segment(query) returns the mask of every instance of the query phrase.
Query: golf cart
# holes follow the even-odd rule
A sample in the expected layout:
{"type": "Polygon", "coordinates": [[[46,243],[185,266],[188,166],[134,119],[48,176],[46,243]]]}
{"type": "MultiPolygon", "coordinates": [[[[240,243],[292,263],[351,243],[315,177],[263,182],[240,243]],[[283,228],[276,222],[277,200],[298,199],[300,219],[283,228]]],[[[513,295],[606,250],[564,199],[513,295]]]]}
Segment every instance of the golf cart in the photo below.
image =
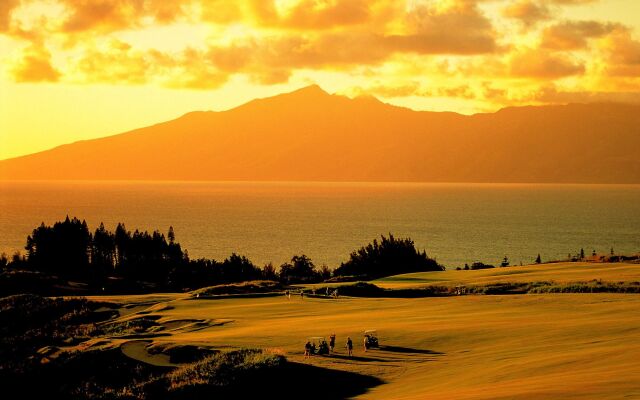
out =
{"type": "Polygon", "coordinates": [[[364,332],[364,336],[367,349],[368,348],[379,348],[379,344],[377,331],[375,330],[367,330],[365,331],[364,332]]]}
{"type": "Polygon", "coordinates": [[[311,350],[311,354],[324,355],[329,354],[329,347],[328,343],[325,339],[324,337],[309,337],[308,339],[311,343],[312,345],[311,350]]]}

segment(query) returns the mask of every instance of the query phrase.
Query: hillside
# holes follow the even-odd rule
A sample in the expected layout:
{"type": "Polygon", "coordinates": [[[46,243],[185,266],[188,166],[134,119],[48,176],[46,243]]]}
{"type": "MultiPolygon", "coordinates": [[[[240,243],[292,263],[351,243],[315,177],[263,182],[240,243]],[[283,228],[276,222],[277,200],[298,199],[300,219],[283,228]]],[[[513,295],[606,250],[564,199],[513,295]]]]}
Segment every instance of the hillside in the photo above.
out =
{"type": "MultiPolygon", "coordinates": [[[[7,296],[0,305],[0,349],[4,351],[0,371],[6,390],[17,388],[25,393],[67,398],[230,398],[239,393],[245,397],[291,399],[629,399],[640,393],[640,364],[636,361],[640,350],[640,296],[628,294],[595,293],[570,294],[466,295],[427,298],[355,298],[342,295],[338,299],[319,296],[191,296],[187,293],[154,293],[148,295],[107,295],[87,298],[44,298],[34,295],[7,296]],[[336,334],[336,347],[330,355],[303,356],[305,341],[336,334]],[[380,348],[362,349],[363,331],[377,329],[380,348]],[[234,376],[235,386],[230,386],[232,395],[218,393],[234,381],[225,381],[224,376],[234,376]],[[347,336],[353,339],[355,353],[349,357],[345,348],[347,336]],[[223,364],[210,356],[234,357],[223,364]],[[278,378],[287,377],[280,385],[272,385],[278,378]]],[[[430,272],[387,277],[375,283],[395,288],[463,282],[477,284],[556,279],[558,282],[585,282],[593,279],[613,281],[638,281],[639,264],[565,263],[471,271],[430,272]]]]}
{"type": "Polygon", "coordinates": [[[640,265],[628,263],[561,262],[536,265],[516,266],[504,268],[495,268],[465,271],[450,270],[439,272],[423,272],[391,276],[372,281],[376,285],[383,288],[394,289],[417,288],[433,285],[451,286],[462,285],[468,286],[506,283],[555,282],[561,284],[596,281],[611,282],[640,282],[640,265]]]}
{"type": "MultiPolygon", "coordinates": [[[[361,385],[365,393],[355,398],[370,399],[557,399],[617,399],[638,394],[640,386],[636,377],[640,371],[637,356],[640,336],[638,307],[640,299],[635,295],[591,294],[564,294],[560,295],[474,296],[413,299],[326,299],[287,297],[239,299],[189,300],[172,294],[158,304],[135,308],[121,319],[152,318],[166,329],[143,339],[105,339],[112,345],[120,344],[126,355],[150,362],[153,356],[147,351],[159,343],[195,344],[224,348],[254,347],[276,349],[291,361],[322,369],[311,375],[313,390],[308,398],[353,398],[339,395],[326,396],[322,391],[328,386],[340,391],[346,384],[334,378],[329,385],[320,384],[319,378],[329,373],[352,373],[345,386],[354,390],[361,385]],[[327,336],[332,333],[337,335],[336,351],[331,357],[315,356],[308,360],[303,358],[303,345],[310,336],[327,336]],[[378,329],[381,347],[365,353],[360,346],[364,329],[378,329]],[[355,341],[354,358],[347,357],[344,345],[348,335],[355,341]],[[187,321],[205,321],[205,329],[179,326],[187,321]],[[385,382],[363,385],[363,377],[376,378],[385,382]]],[[[129,296],[115,296],[97,299],[130,305],[135,299],[129,296]]],[[[280,397],[287,398],[288,383],[278,387],[280,397]]]]}
{"type": "Polygon", "coordinates": [[[578,183],[640,183],[640,160],[635,152],[639,145],[640,105],[602,104],[507,108],[496,113],[465,116],[453,113],[418,112],[385,104],[371,97],[349,98],[328,94],[317,86],[310,86],[291,93],[255,100],[233,109],[221,112],[193,112],[171,121],[104,138],[73,143],[36,154],[0,161],[0,180],[259,180],[339,181],[509,182],[578,183]]]}

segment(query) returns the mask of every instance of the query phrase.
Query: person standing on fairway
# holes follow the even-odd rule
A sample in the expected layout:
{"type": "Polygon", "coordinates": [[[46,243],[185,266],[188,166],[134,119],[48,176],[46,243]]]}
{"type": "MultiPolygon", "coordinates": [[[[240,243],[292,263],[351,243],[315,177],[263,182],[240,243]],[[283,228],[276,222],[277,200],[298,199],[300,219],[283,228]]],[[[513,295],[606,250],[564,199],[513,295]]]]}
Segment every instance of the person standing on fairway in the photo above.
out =
{"type": "Polygon", "coordinates": [[[308,358],[310,356],[311,352],[311,345],[310,341],[306,341],[308,342],[305,345],[305,349],[304,358],[308,358]]]}
{"type": "Polygon", "coordinates": [[[335,345],[336,337],[335,333],[334,333],[330,335],[330,340],[329,344],[330,348],[330,352],[333,352],[334,350],[335,345]]]}
{"type": "Polygon", "coordinates": [[[350,358],[353,354],[353,343],[350,337],[348,337],[347,340],[346,347],[348,351],[348,355],[350,358]]]}

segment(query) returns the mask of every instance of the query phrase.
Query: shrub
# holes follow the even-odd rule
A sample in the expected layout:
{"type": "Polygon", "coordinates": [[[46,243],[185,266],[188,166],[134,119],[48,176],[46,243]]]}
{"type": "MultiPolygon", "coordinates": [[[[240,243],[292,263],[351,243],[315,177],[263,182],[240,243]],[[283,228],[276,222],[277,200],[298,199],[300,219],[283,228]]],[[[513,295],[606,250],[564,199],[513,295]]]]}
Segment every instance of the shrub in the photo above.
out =
{"type": "Polygon", "coordinates": [[[486,269],[495,268],[495,266],[487,264],[485,264],[481,262],[474,262],[469,269],[474,270],[486,269]]]}
{"type": "Polygon", "coordinates": [[[169,391],[179,391],[200,386],[224,387],[233,385],[240,382],[251,382],[252,378],[260,376],[264,371],[281,367],[285,364],[285,357],[254,349],[243,349],[238,351],[221,352],[206,357],[199,361],[179,367],[167,375],[169,386],[169,391]]]}
{"type": "Polygon", "coordinates": [[[353,284],[345,285],[337,287],[340,295],[343,295],[357,297],[380,297],[384,295],[386,291],[382,288],[370,283],[364,282],[357,282],[353,284]]]}

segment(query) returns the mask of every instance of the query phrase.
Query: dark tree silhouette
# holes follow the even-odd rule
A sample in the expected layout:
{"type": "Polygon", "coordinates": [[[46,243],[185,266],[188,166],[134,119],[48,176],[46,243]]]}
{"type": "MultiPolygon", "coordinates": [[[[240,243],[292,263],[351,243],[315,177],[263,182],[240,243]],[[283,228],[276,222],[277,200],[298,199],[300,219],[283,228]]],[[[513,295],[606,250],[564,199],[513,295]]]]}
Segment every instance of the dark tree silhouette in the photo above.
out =
{"type": "Polygon", "coordinates": [[[261,279],[262,275],[262,271],[250,261],[247,257],[238,255],[233,252],[230,257],[224,260],[220,266],[222,282],[239,282],[243,281],[261,279]]]}
{"type": "Polygon", "coordinates": [[[331,271],[327,265],[325,264],[323,264],[320,268],[320,269],[319,273],[322,280],[324,281],[329,279],[330,277],[331,279],[331,271]]]}
{"type": "Polygon", "coordinates": [[[26,247],[28,268],[70,279],[77,279],[98,284],[109,276],[118,276],[133,280],[146,281],[161,285],[166,285],[170,270],[183,264],[186,260],[179,244],[175,242],[175,233],[170,229],[174,241],[168,244],[164,236],[158,230],[151,233],[136,230],[133,234],[125,229],[124,224],[118,224],[115,233],[109,232],[102,223],[91,236],[86,223],[76,218],[71,219],[67,218],[62,222],[57,222],[51,227],[44,224],[34,230],[27,240],[26,247]]]}
{"type": "Polygon", "coordinates": [[[375,241],[351,253],[350,258],[347,262],[341,264],[333,273],[337,276],[355,276],[365,279],[371,279],[398,274],[425,271],[441,271],[445,269],[434,260],[428,257],[425,251],[420,252],[416,250],[414,243],[411,239],[396,239],[391,233],[388,238],[381,236],[381,242],[375,241]]]}
{"type": "Polygon", "coordinates": [[[507,256],[505,255],[501,263],[501,267],[508,267],[510,264],[507,256]]]}
{"type": "Polygon", "coordinates": [[[322,279],[319,273],[315,272],[315,266],[309,257],[303,254],[299,256],[297,255],[293,256],[290,263],[285,263],[280,266],[279,276],[281,281],[287,283],[312,282],[317,282],[322,279]]]}
{"type": "Polygon", "coordinates": [[[276,269],[272,263],[267,263],[269,264],[265,264],[262,270],[262,278],[266,280],[278,280],[278,274],[276,269]]]}
{"type": "Polygon", "coordinates": [[[115,232],[114,238],[116,250],[116,263],[117,267],[116,270],[119,275],[124,275],[126,272],[127,256],[129,244],[131,240],[131,233],[127,231],[125,225],[121,223],[118,223],[115,232]]]}
{"type": "Polygon", "coordinates": [[[92,239],[85,221],[81,221],[76,218],[71,219],[67,216],[64,222],[56,222],[52,227],[46,226],[42,223],[40,227],[33,230],[32,235],[28,236],[26,245],[28,264],[31,269],[47,272],[67,278],[78,279],[87,277],[88,273],[90,246],[92,239]]]}
{"type": "Polygon", "coordinates": [[[220,284],[222,282],[220,264],[212,259],[201,258],[194,260],[185,260],[181,265],[172,269],[169,274],[168,281],[168,286],[173,290],[182,291],[220,284]]]}
{"type": "Polygon", "coordinates": [[[106,230],[104,225],[102,222],[94,233],[91,248],[91,259],[92,269],[95,275],[100,279],[114,273],[116,248],[115,243],[115,238],[114,234],[106,230]]]}
{"type": "Polygon", "coordinates": [[[537,264],[541,264],[541,258],[540,254],[538,254],[536,260],[535,258],[535,263],[537,264]]]}

